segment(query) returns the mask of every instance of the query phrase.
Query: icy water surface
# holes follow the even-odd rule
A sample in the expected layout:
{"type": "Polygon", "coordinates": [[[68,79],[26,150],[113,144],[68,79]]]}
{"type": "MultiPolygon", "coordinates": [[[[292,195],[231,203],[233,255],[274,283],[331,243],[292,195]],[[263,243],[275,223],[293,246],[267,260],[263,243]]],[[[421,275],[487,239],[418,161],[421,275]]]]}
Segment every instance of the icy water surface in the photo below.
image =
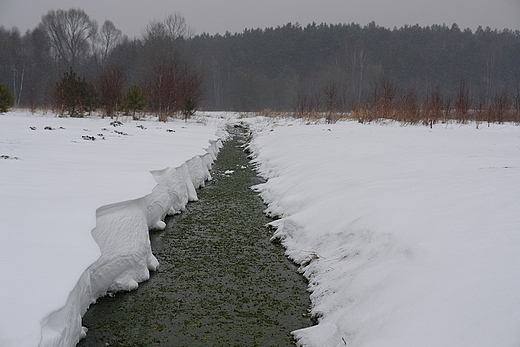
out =
{"type": "Polygon", "coordinates": [[[265,207],[260,198],[249,188],[259,180],[242,150],[243,137],[237,133],[232,140],[226,141],[212,170],[213,180],[197,192],[200,200],[189,204],[186,212],[168,220],[166,231],[151,234],[153,252],[160,262],[160,267],[147,282],[141,284],[138,290],[100,299],[97,304],[92,306],[83,318],[83,324],[90,329],[86,337],[77,346],[294,346],[290,331],[312,325],[307,313],[310,304],[304,278],[296,273],[296,267],[283,256],[283,249],[269,242],[270,232],[264,227],[270,220],[262,212],[265,207]]]}

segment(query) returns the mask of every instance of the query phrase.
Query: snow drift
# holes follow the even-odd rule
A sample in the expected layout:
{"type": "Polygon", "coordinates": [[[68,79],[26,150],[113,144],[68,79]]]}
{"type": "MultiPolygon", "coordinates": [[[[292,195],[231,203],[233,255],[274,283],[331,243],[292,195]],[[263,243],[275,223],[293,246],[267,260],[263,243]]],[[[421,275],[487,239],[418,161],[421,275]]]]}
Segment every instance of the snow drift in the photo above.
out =
{"type": "Polygon", "coordinates": [[[209,170],[226,134],[220,131],[219,119],[202,118],[186,123],[178,121],[168,123],[169,129],[164,129],[164,123],[145,121],[108,124],[112,121],[98,118],[76,119],[20,112],[12,112],[0,116],[0,203],[0,265],[0,345],[4,347],[73,346],[85,332],[81,325],[81,317],[90,304],[107,292],[135,289],[139,282],[149,279],[149,272],[159,265],[151,252],[148,232],[150,228],[164,228],[164,215],[182,211],[189,200],[197,200],[196,188],[211,178],[209,170]]]}
{"type": "Polygon", "coordinates": [[[152,253],[149,237],[149,229],[164,229],[165,225],[163,221],[167,214],[174,214],[183,211],[188,201],[198,200],[195,189],[203,186],[206,180],[211,179],[210,169],[222,144],[220,140],[212,141],[207,154],[195,156],[179,167],[151,172],[158,183],[151,193],[139,199],[103,206],[96,211],[96,228],[91,232],[101,251],[101,257],[86,270],[69,296],[66,305],[43,320],[41,347],[63,347],[75,345],[87,331],[81,325],[81,318],[92,303],[109,292],[130,291],[138,288],[138,283],[149,279],[150,271],[155,271],[159,263],[152,253]]]}
{"type": "Polygon", "coordinates": [[[255,187],[268,205],[267,213],[281,218],[271,223],[277,230],[273,237],[281,240],[288,256],[300,265],[300,270],[309,280],[313,315],[318,318],[318,325],[293,332],[300,346],[516,346],[520,345],[520,181],[520,127],[512,125],[492,125],[477,130],[474,125],[439,124],[431,128],[393,124],[362,124],[343,122],[337,124],[299,125],[297,120],[278,125],[258,119],[250,119],[251,127],[257,131],[250,147],[261,174],[269,180],[255,187]]]}

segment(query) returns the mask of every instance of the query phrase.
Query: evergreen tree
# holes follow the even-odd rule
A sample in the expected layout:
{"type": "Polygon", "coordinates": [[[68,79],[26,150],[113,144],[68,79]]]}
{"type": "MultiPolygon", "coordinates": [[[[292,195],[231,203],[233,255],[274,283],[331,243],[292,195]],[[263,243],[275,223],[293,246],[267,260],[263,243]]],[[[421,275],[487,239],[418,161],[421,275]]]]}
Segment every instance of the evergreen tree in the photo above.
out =
{"type": "Polygon", "coordinates": [[[53,97],[55,105],[61,114],[67,113],[70,117],[82,117],[85,111],[90,113],[95,109],[97,102],[97,94],[92,83],[86,81],[84,77],[79,77],[70,66],[69,72],[65,72],[61,80],[56,83],[54,90],[53,97]]]}
{"type": "Polygon", "coordinates": [[[14,103],[14,99],[12,94],[9,88],[4,84],[0,84],[0,113],[3,113],[8,111],[10,107],[12,107],[14,103]]]}
{"type": "Polygon", "coordinates": [[[194,100],[189,96],[185,99],[183,110],[182,108],[182,113],[186,122],[188,118],[189,118],[195,114],[197,105],[196,104],[194,100]]]}
{"type": "Polygon", "coordinates": [[[137,120],[136,112],[141,111],[148,105],[147,98],[145,93],[138,85],[134,85],[127,89],[124,99],[123,103],[125,111],[128,115],[131,113],[134,120],[137,120]]]}

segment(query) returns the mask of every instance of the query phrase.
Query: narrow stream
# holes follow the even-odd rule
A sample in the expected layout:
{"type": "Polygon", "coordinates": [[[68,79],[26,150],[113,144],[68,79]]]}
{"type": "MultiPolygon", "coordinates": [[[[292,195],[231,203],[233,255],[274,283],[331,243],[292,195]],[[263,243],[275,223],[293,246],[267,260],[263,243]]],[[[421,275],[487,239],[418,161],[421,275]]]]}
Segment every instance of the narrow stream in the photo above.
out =
{"type": "Polygon", "coordinates": [[[161,265],[148,282],[142,283],[138,290],[100,299],[86,312],[82,324],[89,328],[87,336],[78,346],[252,346],[294,346],[290,331],[312,325],[307,313],[310,304],[304,278],[296,272],[296,267],[284,256],[282,248],[269,242],[270,233],[264,225],[271,220],[262,213],[266,206],[249,187],[260,182],[241,147],[245,142],[241,129],[234,129],[234,138],[227,141],[219,154],[212,171],[213,180],[198,191],[199,201],[188,204],[187,211],[168,220],[166,231],[158,233],[151,232],[152,248],[161,265]]]}

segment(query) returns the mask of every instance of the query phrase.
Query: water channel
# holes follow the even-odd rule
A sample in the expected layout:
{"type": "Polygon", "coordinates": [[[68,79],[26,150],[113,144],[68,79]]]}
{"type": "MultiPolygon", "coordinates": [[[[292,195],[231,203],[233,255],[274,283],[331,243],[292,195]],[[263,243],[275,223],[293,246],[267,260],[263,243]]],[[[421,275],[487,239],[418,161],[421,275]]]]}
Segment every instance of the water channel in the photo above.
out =
{"type": "Polygon", "coordinates": [[[213,180],[198,191],[199,201],[188,204],[187,211],[168,219],[165,232],[151,232],[152,249],[160,264],[159,269],[135,291],[102,298],[88,310],[83,319],[83,325],[90,329],[87,335],[77,346],[126,346],[294,346],[290,331],[313,325],[307,315],[310,304],[304,278],[296,272],[296,267],[284,256],[282,247],[269,242],[271,232],[264,226],[271,220],[262,213],[266,206],[250,187],[260,181],[242,149],[245,140],[241,128],[235,128],[233,138],[227,141],[219,154],[212,171],[213,180]]]}

